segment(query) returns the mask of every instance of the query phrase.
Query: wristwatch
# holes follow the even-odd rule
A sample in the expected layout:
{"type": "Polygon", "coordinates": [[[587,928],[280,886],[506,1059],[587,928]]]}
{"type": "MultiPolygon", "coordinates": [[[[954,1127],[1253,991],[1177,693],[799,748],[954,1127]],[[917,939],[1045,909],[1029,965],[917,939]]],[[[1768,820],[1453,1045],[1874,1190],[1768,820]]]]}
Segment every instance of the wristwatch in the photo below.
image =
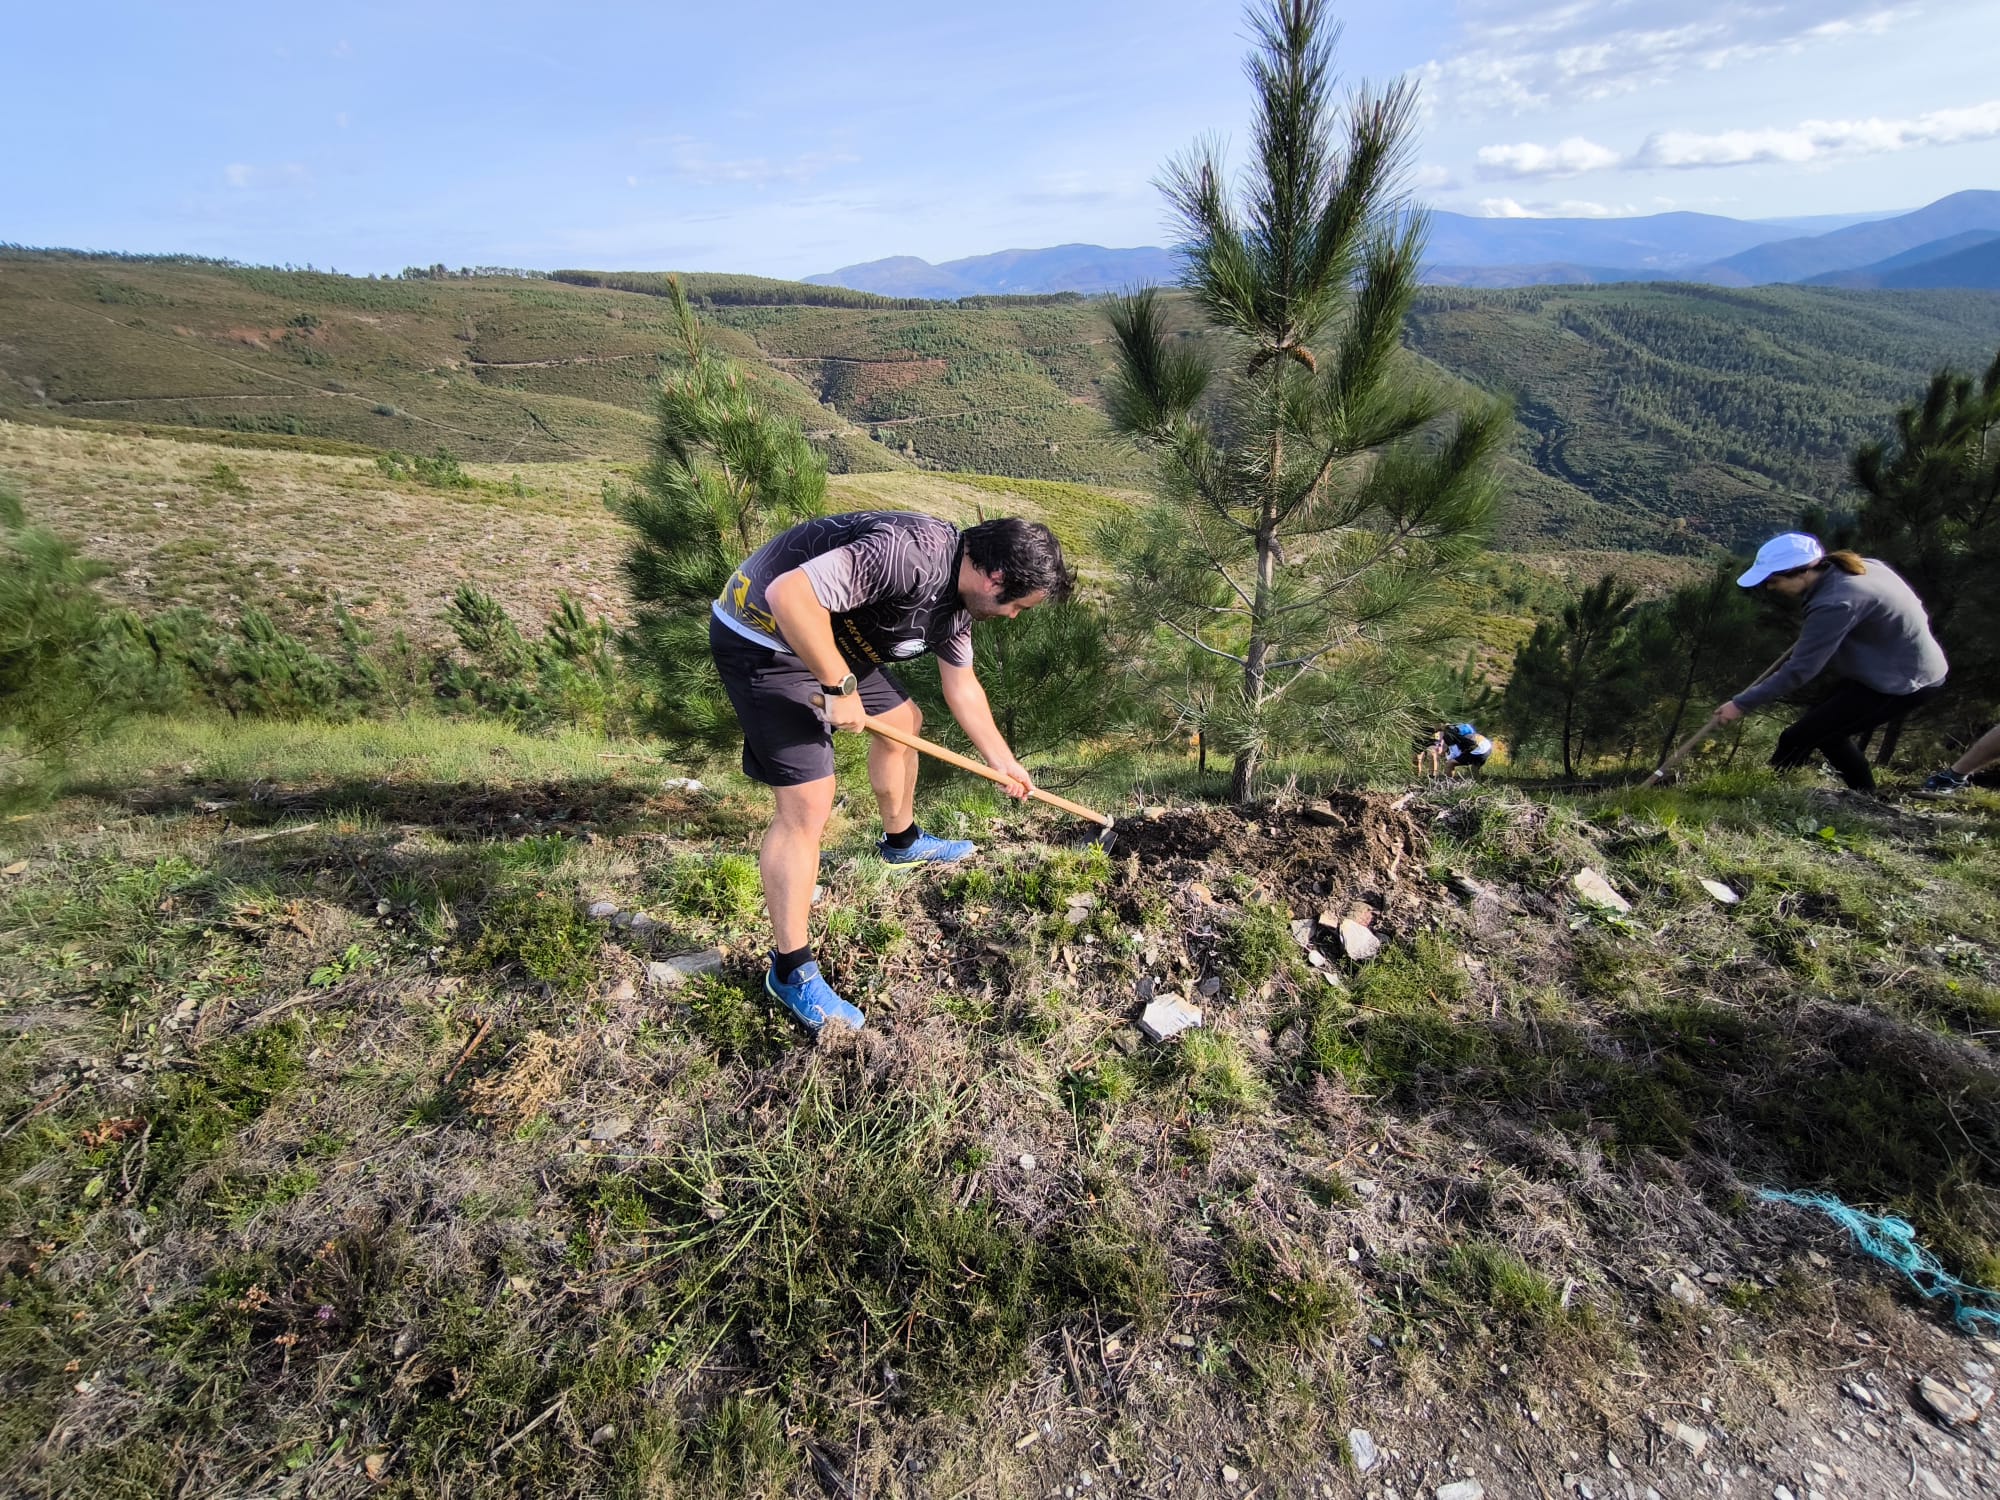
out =
{"type": "Polygon", "coordinates": [[[850,672],[841,678],[837,684],[820,684],[822,693],[828,698],[849,696],[858,692],[858,684],[856,676],[850,672]]]}

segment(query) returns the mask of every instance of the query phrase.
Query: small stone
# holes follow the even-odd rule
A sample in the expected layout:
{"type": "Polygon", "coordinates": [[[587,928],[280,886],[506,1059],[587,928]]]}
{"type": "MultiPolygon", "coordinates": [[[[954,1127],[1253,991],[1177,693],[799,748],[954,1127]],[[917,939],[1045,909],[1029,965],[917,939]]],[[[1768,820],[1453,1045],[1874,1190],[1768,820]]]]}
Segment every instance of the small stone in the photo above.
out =
{"type": "Polygon", "coordinates": [[[1706,1300],[1700,1289],[1682,1273],[1676,1272],[1668,1288],[1670,1295],[1676,1300],[1687,1306],[1697,1306],[1706,1300]]]}
{"type": "Polygon", "coordinates": [[[24,859],[14,861],[0,870],[0,876],[14,877],[23,874],[29,869],[29,861],[24,859]]]}
{"type": "Polygon", "coordinates": [[[1308,948],[1306,954],[1309,964],[1315,968],[1323,968],[1329,962],[1323,953],[1316,948],[1308,948]]]}
{"type": "Polygon", "coordinates": [[[1929,1469],[1918,1466],[1914,1466],[1916,1480],[1923,1485],[1925,1493],[1937,1500],[1951,1500],[1953,1492],[1929,1469]]]}
{"type": "Polygon", "coordinates": [[[1240,1472],[1232,1466],[1224,1463],[1220,1469],[1221,1478],[1223,1483],[1228,1486],[1233,1486],[1239,1482],[1240,1472]]]}
{"type": "Polygon", "coordinates": [[[649,978],[657,987],[675,988],[691,977],[721,974],[725,956],[720,948],[711,948],[700,952],[678,955],[661,962],[648,962],[647,967],[649,978]]]}
{"type": "Polygon", "coordinates": [[[1794,1493],[1787,1485],[1780,1483],[1774,1486],[1772,1500],[1796,1500],[1794,1493]]]}
{"type": "Polygon", "coordinates": [[[609,920],[617,914],[618,907],[616,902],[608,900],[599,900],[591,903],[587,908],[587,915],[593,920],[609,920]]]}
{"type": "Polygon", "coordinates": [[[1846,1381],[1841,1386],[1842,1392],[1858,1404],[1869,1410],[1876,1410],[1879,1406],[1879,1400],[1875,1393],[1865,1385],[1854,1381],[1846,1381]]]}
{"type": "Polygon", "coordinates": [[[1023,1172],[1034,1172],[1038,1165],[1037,1159],[1033,1153],[1022,1153],[1018,1158],[1018,1165],[1023,1172]]]}
{"type": "Polygon", "coordinates": [[[614,1001],[627,1001],[636,998],[637,988],[633,980],[628,977],[620,980],[608,993],[607,998],[614,1001]]]}
{"type": "Polygon", "coordinates": [[[1135,986],[1136,996],[1141,1003],[1150,1002],[1154,997],[1156,990],[1156,981],[1152,976],[1146,975],[1139,978],[1135,986]]]}
{"type": "Polygon", "coordinates": [[[600,1448],[612,1441],[616,1437],[617,1429],[615,1424],[607,1423],[597,1428],[591,1435],[590,1444],[593,1448],[600,1448]]]}
{"type": "Polygon", "coordinates": [[[1485,1493],[1483,1483],[1476,1478],[1471,1477],[1451,1482],[1438,1487],[1435,1492],[1436,1500],[1483,1500],[1485,1493]]]}
{"type": "Polygon", "coordinates": [[[1343,950],[1349,959],[1358,962],[1364,962],[1376,956],[1381,947],[1381,939],[1368,927],[1354,921],[1350,918],[1342,921],[1339,927],[1339,935],[1343,950]]]}
{"type": "Polygon", "coordinates": [[[1291,934],[1298,945],[1303,948],[1309,946],[1314,935],[1315,925],[1313,921],[1305,919],[1293,919],[1290,923],[1291,934]]]}
{"type": "Polygon", "coordinates": [[[1364,903],[1357,902],[1350,907],[1345,916],[1344,920],[1353,922],[1365,928],[1371,928],[1375,917],[1373,909],[1364,903]]]}
{"type": "Polygon", "coordinates": [[[1572,878],[1572,884],[1581,899],[1588,904],[1620,913],[1628,913],[1632,910],[1630,902],[1617,892],[1603,876],[1593,868],[1585,867],[1572,878]]]}
{"type": "Polygon", "coordinates": [[[1217,995],[1222,987],[1222,982],[1219,977],[1211,975],[1202,979],[1196,986],[1196,993],[1204,998],[1211,998],[1217,995]]]}
{"type": "Polygon", "coordinates": [[[1328,801],[1315,801],[1307,805],[1303,810],[1305,820],[1318,826],[1340,826],[1342,820],[1328,801]]]}
{"type": "Polygon", "coordinates": [[[1186,1030],[1203,1025],[1202,1009],[1178,996],[1168,996],[1154,1001],[1145,1008],[1139,1023],[1142,1030],[1155,1041],[1164,1041],[1186,1030]]]}
{"type": "Polygon", "coordinates": [[[1082,925],[1090,918],[1090,907],[1072,906],[1065,911],[1065,922],[1072,927],[1082,925]]]}
{"type": "Polygon", "coordinates": [[[1707,878],[1701,878],[1700,883],[1707,892],[1718,902],[1725,905],[1734,905],[1740,903],[1741,897],[1732,889],[1723,883],[1707,878]]]}
{"type": "Polygon", "coordinates": [[[662,790],[671,790],[689,793],[698,793],[704,790],[704,784],[696,778],[674,777],[663,780],[660,784],[662,790]]]}
{"type": "Polygon", "coordinates": [[[608,1142],[616,1140],[629,1133],[634,1127],[634,1121],[627,1115],[614,1115],[598,1122],[590,1130],[590,1139],[597,1142],[608,1142]]]}
{"type": "Polygon", "coordinates": [[[1356,1178],[1350,1185],[1355,1193],[1363,1199],[1373,1199],[1380,1193],[1380,1184],[1375,1180],[1363,1178],[1356,1178]]]}
{"type": "Polygon", "coordinates": [[[380,1480],[386,1470],[388,1462],[388,1453],[379,1451],[367,1454],[363,1459],[362,1466],[366,1477],[371,1480],[380,1480]]]}
{"type": "Polygon", "coordinates": [[[1917,1396],[1924,1405],[1947,1426],[1970,1425],[1978,1420],[1980,1409],[1978,1405],[1946,1384],[1926,1375],[1917,1383],[1917,1396]]]}
{"type": "Polygon", "coordinates": [[[1165,806],[1157,805],[1149,805],[1143,809],[1142,816],[1149,821],[1159,821],[1167,815],[1168,810],[1165,806]]]}
{"type": "Polygon", "coordinates": [[[1709,1439],[1708,1435],[1703,1429],[1677,1422],[1667,1429],[1668,1435],[1685,1445],[1697,1460],[1702,1457],[1709,1439]]]}
{"type": "Polygon", "coordinates": [[[524,1295],[534,1290],[534,1282],[530,1277],[515,1275],[507,1278],[507,1285],[509,1290],[518,1295],[524,1295]]]}
{"type": "Polygon", "coordinates": [[[658,930],[660,923],[649,914],[643,911],[636,911],[631,914],[629,929],[635,936],[646,937],[658,930]]]}
{"type": "Polygon", "coordinates": [[[1348,1430],[1347,1437],[1348,1452],[1357,1473],[1366,1474],[1380,1464],[1380,1452],[1370,1432],[1357,1428],[1348,1430]]]}
{"type": "Polygon", "coordinates": [[[1197,1347],[1197,1342],[1192,1336],[1185,1334],[1172,1334],[1167,1341],[1173,1347],[1183,1350],[1192,1350],[1197,1347]]]}

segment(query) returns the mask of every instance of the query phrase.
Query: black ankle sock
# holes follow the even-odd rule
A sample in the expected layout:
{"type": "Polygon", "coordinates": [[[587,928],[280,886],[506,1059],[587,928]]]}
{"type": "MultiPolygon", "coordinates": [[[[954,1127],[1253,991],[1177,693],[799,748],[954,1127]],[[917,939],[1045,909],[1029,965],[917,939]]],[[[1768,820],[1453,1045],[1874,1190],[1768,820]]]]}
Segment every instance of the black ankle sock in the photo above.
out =
{"type": "Polygon", "coordinates": [[[890,834],[885,831],[883,842],[886,847],[899,850],[911,847],[920,836],[921,830],[914,820],[909,827],[897,834],[890,834]]]}
{"type": "Polygon", "coordinates": [[[775,976],[781,982],[790,982],[799,968],[813,959],[809,945],[789,952],[773,951],[772,960],[775,976]]]}

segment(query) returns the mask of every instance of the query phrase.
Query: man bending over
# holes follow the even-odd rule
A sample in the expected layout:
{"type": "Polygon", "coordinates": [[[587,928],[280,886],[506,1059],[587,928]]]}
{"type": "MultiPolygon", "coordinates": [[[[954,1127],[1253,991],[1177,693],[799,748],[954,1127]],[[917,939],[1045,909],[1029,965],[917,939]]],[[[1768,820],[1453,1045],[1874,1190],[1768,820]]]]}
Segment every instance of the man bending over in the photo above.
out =
{"type": "MultiPolygon", "coordinates": [[[[773,789],[777,808],[760,847],[760,871],[775,942],[766,989],[815,1032],[830,1018],[860,1029],[865,1017],[828,986],[810,952],[808,926],[822,835],[835,795],[832,730],[861,731],[869,714],[912,735],[921,731],[922,714],[886,664],[936,652],[945,702],[983,760],[1006,777],[1009,795],[1025,798],[1032,782],[1001,736],[973,667],[972,620],[1005,618],[1067,593],[1070,583],[1059,545],[1045,526],[1016,519],[989,520],[962,532],[946,522],[910,512],[859,512],[810,520],[777,535],[738,567],[712,608],[711,650],[744,734],[743,770],[773,789]]],[[[870,740],[867,769],[884,825],[879,855],[893,865],[956,862],[973,853],[972,843],[925,834],[913,820],[919,753],[878,735],[870,740]]]]}

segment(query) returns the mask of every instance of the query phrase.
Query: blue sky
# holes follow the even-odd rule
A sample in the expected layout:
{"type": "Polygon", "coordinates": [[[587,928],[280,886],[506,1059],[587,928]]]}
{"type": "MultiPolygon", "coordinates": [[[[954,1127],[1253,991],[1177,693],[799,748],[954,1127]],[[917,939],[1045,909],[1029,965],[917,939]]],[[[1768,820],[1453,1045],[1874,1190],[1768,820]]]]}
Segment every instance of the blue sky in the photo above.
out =
{"type": "MultiPolygon", "coordinates": [[[[884,2],[833,8],[786,3],[606,5],[84,4],[10,16],[12,148],[0,162],[0,240],[105,249],[172,250],[368,273],[419,263],[731,270],[790,277],[899,253],[933,260],[1076,240],[1119,246],[1162,243],[1168,233],[1154,179],[1165,160],[1205,134],[1243,143],[1248,110],[1242,7],[1198,0],[1016,0],[1006,7],[884,2]]],[[[1343,6],[1342,74],[1353,82],[1414,75],[1425,97],[1413,190],[1435,206],[1473,214],[1620,215],[1687,209],[1748,218],[1909,208],[1966,187],[2000,187],[2000,0],[1703,0],[1377,0],[1343,6]]]]}

